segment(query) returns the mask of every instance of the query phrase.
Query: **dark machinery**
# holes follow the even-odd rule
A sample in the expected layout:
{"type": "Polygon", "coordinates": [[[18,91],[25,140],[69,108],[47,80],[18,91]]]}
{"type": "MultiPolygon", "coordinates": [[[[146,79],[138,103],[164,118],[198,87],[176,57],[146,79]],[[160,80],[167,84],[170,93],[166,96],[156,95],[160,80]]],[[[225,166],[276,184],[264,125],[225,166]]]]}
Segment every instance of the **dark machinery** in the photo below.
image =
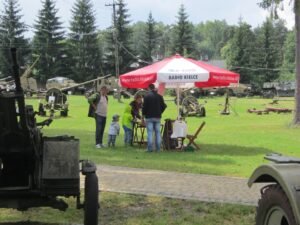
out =
{"type": "Polygon", "coordinates": [[[95,164],[90,161],[85,160],[79,161],[79,140],[69,136],[45,137],[43,136],[39,127],[48,126],[52,120],[48,119],[43,122],[37,123],[35,119],[35,113],[32,106],[25,105],[24,94],[21,88],[18,70],[18,66],[16,62],[16,49],[12,49],[12,56],[14,76],[16,87],[14,92],[0,92],[0,208],[12,208],[23,211],[33,207],[50,207],[64,211],[69,206],[60,197],[75,197],[77,200],[77,209],[84,208],[84,225],[98,225],[98,181],[95,164]],[[85,177],[85,198],[82,204],[80,200],[80,171],[85,177]]]}
{"type": "MultiPolygon", "coordinates": [[[[50,116],[54,116],[54,112],[57,110],[61,111],[60,112],[60,116],[66,117],[67,115],[68,117],[68,106],[67,95],[65,94],[60,90],[56,88],[52,88],[48,90],[47,89],[46,98],[46,104],[43,106],[47,109],[50,110],[50,116]]],[[[40,112],[39,114],[41,114],[40,112]]]]}
{"type": "MultiPolygon", "coordinates": [[[[204,105],[205,104],[199,104],[198,99],[195,97],[191,95],[186,91],[180,95],[179,101],[180,109],[180,113],[182,117],[194,116],[199,117],[205,117],[206,115],[206,111],[204,105]]],[[[176,105],[177,103],[177,97],[175,97],[174,101],[176,105]]]]}
{"type": "Polygon", "coordinates": [[[251,187],[255,183],[270,183],[261,189],[261,198],[258,203],[256,219],[256,225],[299,225],[300,223],[300,159],[298,158],[283,156],[279,154],[266,155],[265,159],[272,161],[273,163],[265,165],[262,165],[254,171],[248,182],[248,186],[251,187]]]}

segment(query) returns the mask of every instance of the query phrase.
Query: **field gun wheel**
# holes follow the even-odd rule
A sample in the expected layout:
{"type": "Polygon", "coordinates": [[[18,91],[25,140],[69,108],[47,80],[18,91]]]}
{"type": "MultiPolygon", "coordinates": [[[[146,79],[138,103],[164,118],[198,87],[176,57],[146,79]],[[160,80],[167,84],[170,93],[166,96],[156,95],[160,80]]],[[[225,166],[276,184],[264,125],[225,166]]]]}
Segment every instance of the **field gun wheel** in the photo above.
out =
{"type": "Polygon", "coordinates": [[[183,97],[182,104],[182,109],[181,111],[183,116],[194,116],[205,117],[206,115],[206,111],[203,104],[199,104],[198,99],[193,96],[188,96],[184,98],[183,97]]]}
{"type": "Polygon", "coordinates": [[[261,198],[258,203],[257,211],[256,216],[256,225],[296,225],[295,218],[291,207],[288,199],[286,195],[278,183],[274,185],[270,185],[263,188],[261,198]]]}
{"type": "Polygon", "coordinates": [[[146,90],[139,90],[133,95],[135,96],[139,95],[143,97],[149,92],[146,90]]]}
{"type": "Polygon", "coordinates": [[[85,190],[84,209],[84,225],[98,225],[98,219],[99,201],[98,192],[99,194],[98,187],[98,179],[96,174],[95,173],[91,173],[86,175],[85,180],[85,190]]]}

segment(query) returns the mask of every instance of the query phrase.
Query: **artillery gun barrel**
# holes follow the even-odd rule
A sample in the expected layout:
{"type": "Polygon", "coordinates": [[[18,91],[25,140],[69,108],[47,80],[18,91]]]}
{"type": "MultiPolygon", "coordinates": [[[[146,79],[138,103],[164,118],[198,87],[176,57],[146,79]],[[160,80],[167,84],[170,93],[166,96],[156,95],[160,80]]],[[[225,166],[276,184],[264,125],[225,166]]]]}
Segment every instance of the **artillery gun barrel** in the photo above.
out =
{"type": "Polygon", "coordinates": [[[102,77],[100,77],[96,78],[92,80],[86,81],[82,83],[78,84],[65,88],[59,89],[62,91],[64,91],[74,88],[84,85],[95,82],[96,81],[104,79],[113,75],[110,74],[102,77]]]}
{"type": "Polygon", "coordinates": [[[16,89],[15,88],[16,93],[18,96],[17,101],[18,101],[20,120],[21,126],[25,131],[26,127],[25,108],[25,101],[22,88],[21,89],[21,85],[19,73],[19,66],[17,62],[16,51],[17,51],[16,48],[11,48],[12,63],[13,75],[15,81],[16,89]]]}

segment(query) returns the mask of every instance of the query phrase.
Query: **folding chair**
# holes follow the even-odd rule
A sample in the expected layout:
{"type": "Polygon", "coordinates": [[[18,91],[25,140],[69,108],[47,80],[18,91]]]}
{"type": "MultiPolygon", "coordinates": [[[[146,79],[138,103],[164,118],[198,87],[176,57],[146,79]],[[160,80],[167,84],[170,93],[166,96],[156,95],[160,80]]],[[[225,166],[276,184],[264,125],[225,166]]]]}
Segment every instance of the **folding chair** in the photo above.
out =
{"type": "Polygon", "coordinates": [[[201,148],[195,143],[195,139],[196,140],[198,135],[201,131],[205,124],[205,122],[202,122],[198,129],[197,130],[194,135],[189,135],[189,133],[186,137],[189,141],[189,142],[186,147],[189,147],[190,145],[194,145],[198,151],[201,148]]]}

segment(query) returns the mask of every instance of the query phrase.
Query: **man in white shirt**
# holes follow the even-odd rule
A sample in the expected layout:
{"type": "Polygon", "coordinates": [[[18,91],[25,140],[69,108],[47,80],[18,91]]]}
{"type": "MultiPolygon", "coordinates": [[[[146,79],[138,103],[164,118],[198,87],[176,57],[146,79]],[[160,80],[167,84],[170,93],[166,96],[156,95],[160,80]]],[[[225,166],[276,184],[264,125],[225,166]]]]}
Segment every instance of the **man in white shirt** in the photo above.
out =
{"type": "Polygon", "coordinates": [[[94,109],[95,111],[96,131],[95,138],[96,136],[96,148],[100,148],[104,147],[103,142],[103,136],[106,123],[107,111],[108,104],[108,100],[107,93],[108,91],[106,86],[102,86],[100,90],[100,93],[93,104],[94,109]]]}

